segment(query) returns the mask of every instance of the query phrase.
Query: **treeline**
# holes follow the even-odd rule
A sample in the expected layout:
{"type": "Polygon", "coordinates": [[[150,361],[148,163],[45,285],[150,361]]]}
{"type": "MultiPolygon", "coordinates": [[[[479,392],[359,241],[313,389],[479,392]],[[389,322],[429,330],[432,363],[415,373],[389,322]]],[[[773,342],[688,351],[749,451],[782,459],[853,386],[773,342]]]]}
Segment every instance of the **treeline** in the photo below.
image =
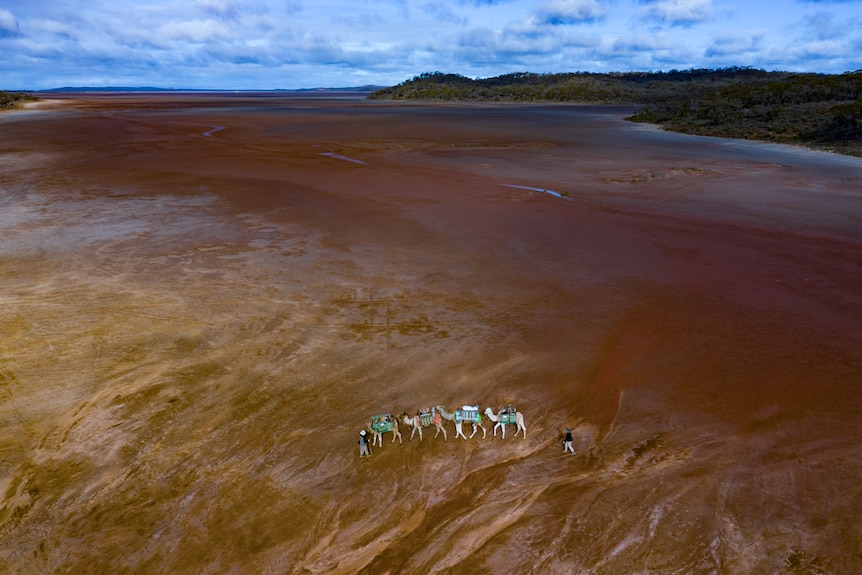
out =
{"type": "Polygon", "coordinates": [[[26,102],[38,100],[37,98],[29,94],[18,92],[10,92],[0,91],[0,110],[13,108],[17,107],[26,102]]]}
{"type": "Polygon", "coordinates": [[[398,85],[373,92],[369,98],[380,99],[442,101],[542,102],[567,102],[632,104],[642,106],[629,120],[659,124],[670,130],[703,135],[764,140],[785,143],[799,143],[849,154],[862,156],[862,71],[837,75],[806,73],[772,72],[744,67],[717,69],[672,70],[668,72],[636,72],[603,74],[582,72],[559,74],[514,73],[486,79],[472,79],[456,74],[424,73],[398,85]]]}

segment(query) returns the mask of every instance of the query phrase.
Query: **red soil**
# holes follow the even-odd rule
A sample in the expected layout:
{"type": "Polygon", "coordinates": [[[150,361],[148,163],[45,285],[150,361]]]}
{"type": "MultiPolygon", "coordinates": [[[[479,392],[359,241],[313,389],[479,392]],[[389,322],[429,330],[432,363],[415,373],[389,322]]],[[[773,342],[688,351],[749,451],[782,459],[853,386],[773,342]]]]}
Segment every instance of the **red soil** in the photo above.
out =
{"type": "Polygon", "coordinates": [[[283,94],[114,95],[59,96],[36,109],[0,116],[0,299],[0,494],[0,573],[848,573],[861,571],[862,379],[862,160],[778,146],[671,134],[623,121],[628,109],[584,106],[431,105],[283,94]],[[358,432],[373,414],[466,404],[515,405],[525,414],[528,438],[442,441],[442,436],[376,448],[371,459],[358,459],[358,432]],[[564,456],[560,442],[565,426],[574,429],[576,457],[564,456]]]}

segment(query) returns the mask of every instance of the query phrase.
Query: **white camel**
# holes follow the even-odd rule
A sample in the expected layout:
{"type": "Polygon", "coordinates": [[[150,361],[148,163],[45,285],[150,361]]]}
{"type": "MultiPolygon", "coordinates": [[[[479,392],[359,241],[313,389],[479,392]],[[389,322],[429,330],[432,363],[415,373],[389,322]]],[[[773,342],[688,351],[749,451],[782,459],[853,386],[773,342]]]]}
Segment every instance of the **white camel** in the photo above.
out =
{"type": "Polygon", "coordinates": [[[397,417],[392,417],[388,414],[383,415],[373,416],[366,426],[372,436],[372,447],[376,444],[382,447],[383,439],[383,434],[388,431],[392,431],[393,435],[392,442],[394,443],[397,437],[399,443],[403,444],[402,437],[399,428],[399,422],[397,417]]]}
{"type": "Polygon", "coordinates": [[[410,416],[406,413],[402,413],[398,416],[405,424],[412,427],[410,439],[412,440],[415,433],[418,431],[420,442],[422,441],[422,429],[424,426],[433,424],[438,429],[434,437],[436,438],[442,430],[445,442],[447,439],[447,434],[445,428],[443,427],[442,420],[440,413],[435,411],[429,418],[424,418],[418,413],[414,416],[410,416]],[[423,418],[426,422],[423,424],[423,418]]]}
{"type": "MultiPolygon", "coordinates": [[[[481,415],[478,415],[478,421],[469,420],[472,425],[472,432],[469,438],[463,433],[463,422],[465,421],[458,412],[466,410],[457,410],[453,413],[447,412],[444,406],[436,406],[437,411],[441,414],[442,417],[454,423],[456,430],[456,438],[459,436],[466,440],[473,437],[478,431],[481,428],[483,435],[483,440],[486,436],[486,430],[483,424],[482,425],[481,415]]],[[[478,406],[468,406],[473,410],[478,412],[478,406]]]]}
{"type": "Polygon", "coordinates": [[[505,439],[505,424],[513,424],[517,426],[515,436],[517,436],[518,431],[523,431],[523,437],[526,438],[526,429],[523,414],[517,411],[513,414],[507,413],[505,409],[500,410],[499,416],[494,414],[490,407],[486,407],[485,414],[487,418],[496,423],[493,429],[493,435],[496,436],[496,432],[499,427],[502,431],[502,438],[505,439]]]}

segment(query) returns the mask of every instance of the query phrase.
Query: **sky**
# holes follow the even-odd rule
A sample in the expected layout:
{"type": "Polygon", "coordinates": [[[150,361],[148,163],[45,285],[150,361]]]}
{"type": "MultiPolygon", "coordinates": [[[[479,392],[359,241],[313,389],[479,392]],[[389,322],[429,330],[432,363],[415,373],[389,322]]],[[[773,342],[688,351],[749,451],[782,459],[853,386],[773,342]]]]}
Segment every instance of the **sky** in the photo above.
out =
{"type": "Polygon", "coordinates": [[[455,73],[475,79],[513,73],[664,71],[739,66],[770,70],[835,73],[862,69],[862,0],[215,0],[0,0],[0,89],[37,90],[71,86],[143,86],[163,88],[254,90],[396,85],[425,72],[455,73]]]}

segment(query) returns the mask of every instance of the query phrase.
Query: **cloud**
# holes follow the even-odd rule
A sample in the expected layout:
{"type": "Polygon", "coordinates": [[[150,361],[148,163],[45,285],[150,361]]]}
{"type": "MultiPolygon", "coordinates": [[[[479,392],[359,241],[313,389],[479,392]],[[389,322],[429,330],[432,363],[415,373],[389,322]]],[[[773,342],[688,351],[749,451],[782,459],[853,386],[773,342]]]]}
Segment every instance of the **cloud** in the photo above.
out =
{"type": "Polygon", "coordinates": [[[236,19],[239,15],[239,9],[235,4],[227,0],[196,0],[195,5],[206,13],[220,18],[229,19],[236,19]]]}
{"type": "Polygon", "coordinates": [[[709,19],[712,15],[712,9],[711,0],[640,0],[646,7],[640,11],[644,17],[658,20],[676,25],[689,25],[709,19]]]}
{"type": "Polygon", "coordinates": [[[445,22],[462,25],[467,23],[466,18],[457,15],[451,11],[449,9],[447,4],[442,2],[429,2],[421,6],[421,10],[425,13],[433,17],[440,22],[445,22]]]}
{"type": "Polygon", "coordinates": [[[759,50],[762,43],[762,35],[758,34],[724,34],[714,39],[712,43],[705,51],[705,55],[710,58],[739,56],[743,54],[750,54],[759,50]]]}
{"type": "Polygon", "coordinates": [[[846,27],[836,24],[834,20],[834,15],[830,13],[820,12],[805,19],[803,23],[804,29],[819,40],[825,40],[834,39],[845,35],[847,31],[846,27]]]}
{"type": "Polygon", "coordinates": [[[848,60],[848,55],[853,54],[853,46],[849,43],[833,40],[821,41],[797,43],[793,48],[786,53],[778,56],[784,61],[790,63],[793,67],[801,70],[810,69],[811,62],[816,62],[822,66],[839,66],[848,60]]]}
{"type": "Polygon", "coordinates": [[[593,22],[604,18],[608,11],[607,7],[601,2],[597,0],[553,0],[539,7],[535,14],[535,19],[539,24],[554,25],[569,25],[593,22]]]}
{"type": "Polygon", "coordinates": [[[353,29],[366,30],[373,26],[377,25],[386,24],[385,18],[379,14],[375,13],[360,13],[362,14],[339,15],[330,17],[330,23],[340,25],[346,28],[353,29]]]}
{"type": "Polygon", "coordinates": [[[0,38],[18,36],[20,33],[18,22],[15,16],[10,11],[0,8],[0,38]]]}
{"type": "Polygon", "coordinates": [[[306,87],[312,85],[345,85],[349,78],[364,78],[370,83],[397,83],[420,72],[437,70],[489,77],[510,72],[620,71],[732,65],[836,71],[862,68],[858,54],[862,53],[862,0],[792,0],[777,9],[752,0],[515,0],[177,0],[88,0],[82,3],[65,0],[0,0],[0,43],[5,47],[4,82],[32,88],[56,86],[61,76],[66,84],[131,82],[136,84],[190,87],[306,87]]]}
{"type": "Polygon", "coordinates": [[[230,29],[220,22],[213,20],[191,20],[193,21],[174,22],[170,22],[162,26],[161,31],[168,39],[182,42],[199,43],[203,43],[228,39],[231,34],[230,29]]]}
{"type": "Polygon", "coordinates": [[[674,49],[678,44],[664,34],[637,34],[617,39],[613,44],[613,49],[615,52],[636,53],[647,53],[659,51],[665,51],[674,49]]]}
{"type": "Polygon", "coordinates": [[[28,27],[28,31],[36,34],[40,34],[44,33],[57,39],[70,40],[75,40],[81,36],[79,32],[80,26],[76,23],[63,22],[55,20],[38,20],[32,21],[28,27]]]}

